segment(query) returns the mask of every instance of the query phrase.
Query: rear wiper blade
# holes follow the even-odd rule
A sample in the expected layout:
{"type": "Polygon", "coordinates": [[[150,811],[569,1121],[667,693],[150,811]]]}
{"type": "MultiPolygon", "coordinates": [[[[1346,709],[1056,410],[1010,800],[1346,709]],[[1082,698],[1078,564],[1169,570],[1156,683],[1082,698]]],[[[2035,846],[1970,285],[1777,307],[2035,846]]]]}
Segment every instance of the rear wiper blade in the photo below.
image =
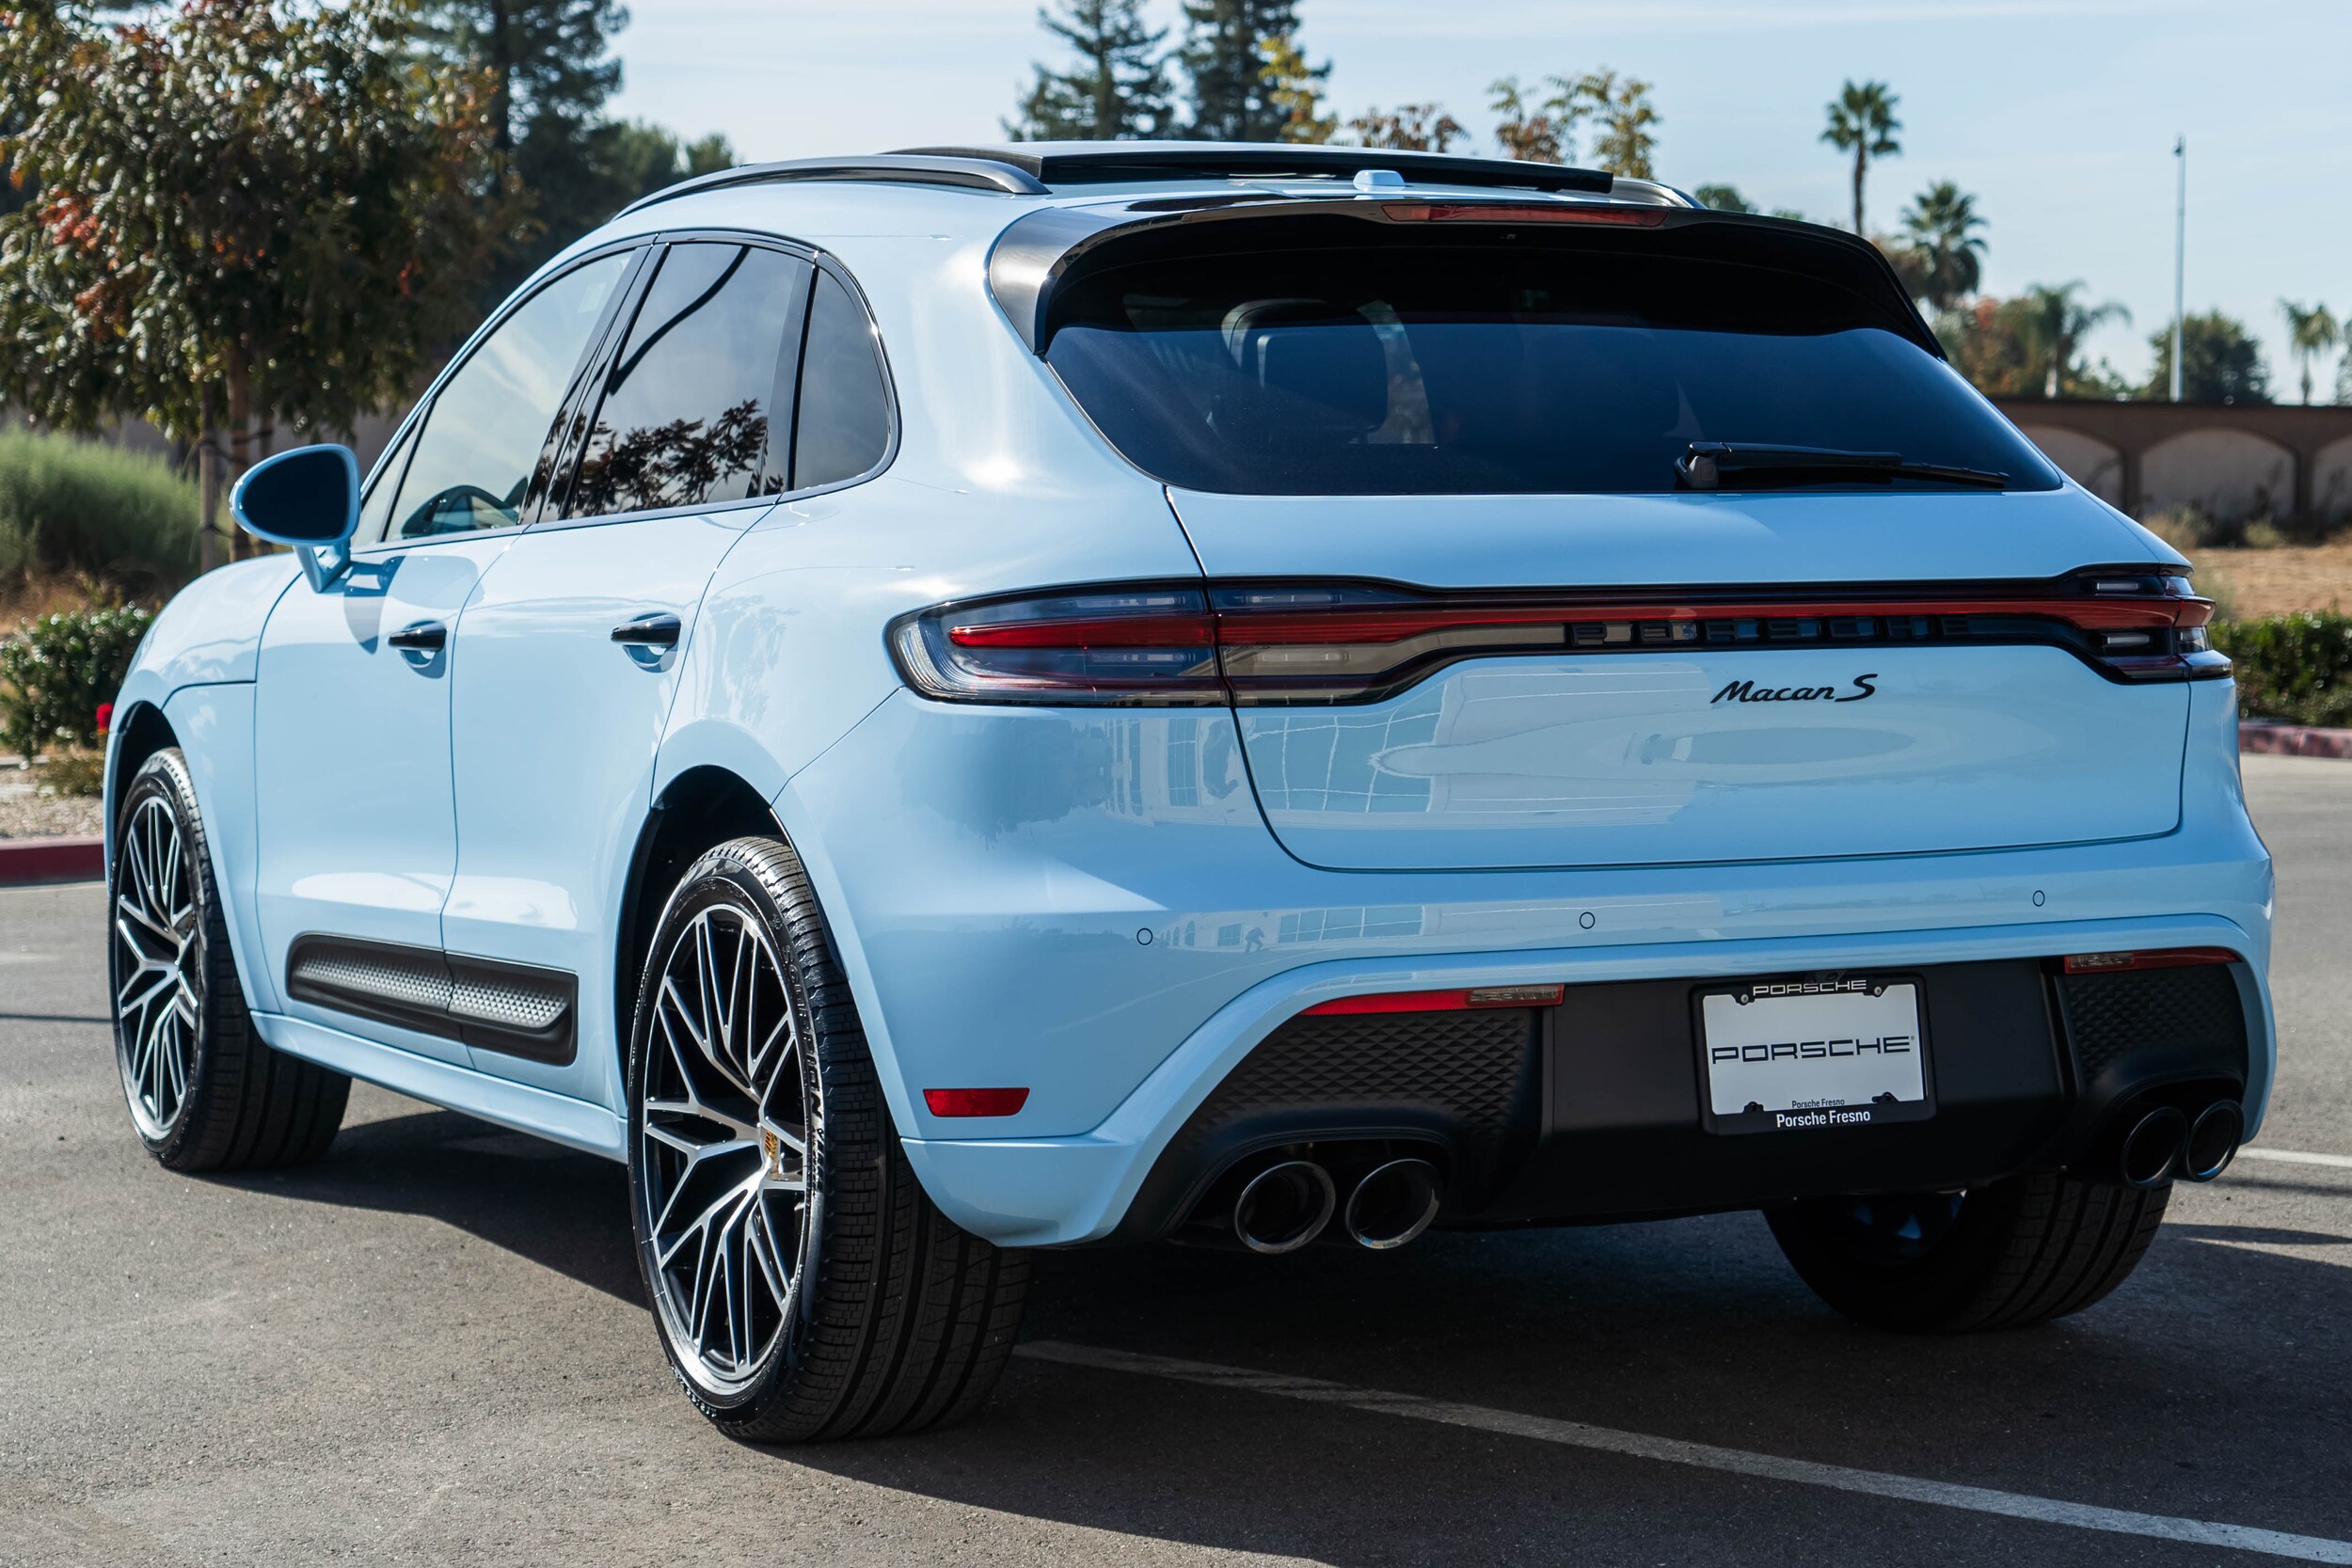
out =
{"type": "Polygon", "coordinates": [[[1906,461],[1900,453],[1780,445],[1693,441],[1675,466],[1681,485],[1704,491],[1723,488],[1728,476],[1752,476],[1763,483],[1801,483],[1807,480],[1837,480],[1914,479],[1998,489],[2009,483],[2010,475],[1994,471],[1906,461]]]}

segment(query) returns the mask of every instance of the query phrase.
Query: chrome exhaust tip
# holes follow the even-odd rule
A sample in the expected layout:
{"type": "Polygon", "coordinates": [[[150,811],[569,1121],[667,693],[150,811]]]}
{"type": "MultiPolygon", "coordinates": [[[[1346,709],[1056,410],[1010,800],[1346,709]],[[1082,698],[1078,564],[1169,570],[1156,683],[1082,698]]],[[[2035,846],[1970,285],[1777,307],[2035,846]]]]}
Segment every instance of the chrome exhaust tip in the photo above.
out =
{"type": "Polygon", "coordinates": [[[2157,1187],[2170,1179],[2181,1162],[2189,1132],[2188,1118],[2175,1106],[2159,1106],[2143,1113],[2123,1135],[2116,1163],[2116,1175],[2124,1185],[2142,1190],[2157,1187]]]}
{"type": "Polygon", "coordinates": [[[1347,1202],[1343,1223],[1348,1235],[1359,1245],[1375,1251],[1404,1246],[1420,1236],[1437,1217],[1440,1203],[1440,1184],[1438,1170],[1425,1160],[1410,1158],[1389,1161],[1369,1172],[1354,1186],[1347,1202]]]}
{"type": "Polygon", "coordinates": [[[2209,1181],[2222,1173],[2233,1160],[2245,1130],[2243,1108],[2234,1100],[2221,1100],[2205,1106],[2190,1123],[2182,1150],[2180,1175],[2184,1180],[2199,1182],[2209,1181]]]}
{"type": "Polygon", "coordinates": [[[1235,1201],[1232,1215],[1233,1234],[1251,1251],[1273,1257],[1293,1252],[1314,1241],[1330,1220],[1337,1206],[1336,1185],[1327,1169],[1311,1161],[1289,1160],[1268,1166],[1245,1184],[1235,1201]]]}

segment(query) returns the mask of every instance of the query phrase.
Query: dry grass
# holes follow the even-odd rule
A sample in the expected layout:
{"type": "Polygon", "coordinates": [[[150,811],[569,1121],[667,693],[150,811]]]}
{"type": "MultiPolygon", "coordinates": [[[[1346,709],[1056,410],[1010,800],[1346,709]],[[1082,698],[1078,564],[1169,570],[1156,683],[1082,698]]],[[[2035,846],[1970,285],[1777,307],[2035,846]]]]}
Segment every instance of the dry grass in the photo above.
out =
{"type": "Polygon", "coordinates": [[[2243,620],[2300,611],[2333,609],[2352,610],[2352,537],[2340,537],[2324,545],[2255,548],[2190,548],[2185,551],[2198,568],[2195,578],[2201,590],[2217,593],[2229,615],[2243,620]]]}

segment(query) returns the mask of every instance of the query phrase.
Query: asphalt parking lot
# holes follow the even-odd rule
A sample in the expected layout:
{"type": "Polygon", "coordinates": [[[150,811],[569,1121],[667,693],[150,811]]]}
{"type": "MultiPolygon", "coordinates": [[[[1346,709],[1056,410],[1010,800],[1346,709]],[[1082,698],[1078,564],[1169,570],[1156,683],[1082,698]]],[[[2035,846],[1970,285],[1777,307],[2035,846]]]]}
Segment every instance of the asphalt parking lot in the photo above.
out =
{"type": "MultiPolygon", "coordinates": [[[[95,886],[0,893],[0,1564],[997,1562],[2191,1563],[2352,1560],[2352,1165],[2247,1157],[2211,1187],[2181,1189],[2147,1263],[2110,1302],[2053,1327],[1995,1338],[1921,1340],[1860,1330],[1829,1314],[1795,1281],[1755,1215],[1508,1236],[1435,1236],[1392,1256],[1320,1247],[1279,1261],[1169,1249],[1044,1257],[1025,1350],[979,1420],[928,1437],[792,1451],[737,1447],[715,1435],[675,1390],[639,1297],[617,1168],[368,1087],[356,1091],[345,1132],[322,1165],[294,1175],[199,1181],[154,1167],[130,1133],[110,1058],[95,886]]],[[[2264,1147],[2352,1156],[2352,763],[2248,758],[2256,815],[2280,866],[2277,990],[2285,1060],[2264,1147]]]]}

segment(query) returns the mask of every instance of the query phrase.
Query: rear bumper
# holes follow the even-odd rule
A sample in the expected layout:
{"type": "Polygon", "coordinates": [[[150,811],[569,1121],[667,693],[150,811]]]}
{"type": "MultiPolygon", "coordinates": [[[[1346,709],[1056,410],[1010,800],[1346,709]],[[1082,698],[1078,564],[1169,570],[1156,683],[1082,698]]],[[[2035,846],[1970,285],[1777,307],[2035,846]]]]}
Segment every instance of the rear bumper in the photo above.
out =
{"type": "MultiPolygon", "coordinates": [[[[1591,986],[2019,960],[2127,948],[2224,946],[2247,958],[2246,1109],[2258,1126],[2275,1053],[2266,983],[2271,869],[2237,793],[2232,688],[2215,681],[2194,690],[2180,828],[2158,837],[2042,849],[1848,860],[1473,873],[1342,873],[1312,868],[1283,853],[1257,814],[1226,711],[949,709],[899,693],[792,781],[775,801],[832,922],[891,1110],[926,1189],[960,1225],[1005,1244],[1074,1244],[1152,1229],[1155,1216],[1130,1212],[1185,1121],[1259,1042],[1313,1003],[1355,992],[1533,984],[1591,986]],[[1031,1089],[1020,1115],[980,1123],[930,1116],[924,1088],[1001,1085],[1031,1089]]],[[[1674,1190],[1674,1142],[1644,1133],[1650,1157],[1624,1149],[1566,1165],[1554,1188],[1590,1189],[1605,1174],[1621,1189],[1597,1211],[1535,1193],[1494,1219],[1644,1212],[1750,1201],[1749,1189],[1674,1190]]],[[[1971,1179],[2051,1154],[2013,1128],[2015,1148],[1962,1162],[1971,1179]]]]}
{"type": "MultiPolygon", "coordinates": [[[[1315,1002],[1374,990],[1433,990],[1555,982],[1610,990],[1821,970],[1918,970],[2020,959],[2030,974],[2053,953],[2209,945],[2260,953],[2251,935],[2224,919],[2186,917],[1856,936],[1829,941],[1642,945],[1600,955],[1561,951],[1442,961],[1315,965],[1279,976],[1237,998],[1179,1049],[1102,1125],[1082,1136],[1038,1139],[914,1139],[907,1147],[927,1189],[960,1224],[1005,1243],[1041,1246],[1165,1235],[1218,1171],[1257,1146],[1219,1148],[1204,1162],[1170,1168],[1163,1160],[1198,1108],[1252,1049],[1315,1002]]],[[[1536,1141],[1499,1169],[1483,1198],[1447,1216],[1486,1225],[1612,1218],[1748,1206],[1807,1194],[1960,1185],[2090,1156],[2112,1108],[2156,1081],[2206,1076],[2202,1065],[2156,1064],[2147,1076],[2096,1085],[2079,1076],[2053,1019],[2020,1016],[2016,1037],[1969,1030],[1966,1043],[2003,1059],[1963,1064],[1963,1033],[1937,1041],[1939,1085],[1973,1065],[1980,1088],[1964,1094],[1941,1086],[1933,1121],[1841,1132],[1802,1141],[1708,1134],[1701,1130],[1688,1034],[1620,1035],[1612,1060],[1642,1081],[1596,1099],[1563,1082],[1557,1054],[1550,1058],[1536,1141]]],[[[2276,1057],[2267,988],[2250,963],[2232,966],[2246,1009],[2243,1095],[2250,1124],[2258,1122],[2276,1057]]]]}

